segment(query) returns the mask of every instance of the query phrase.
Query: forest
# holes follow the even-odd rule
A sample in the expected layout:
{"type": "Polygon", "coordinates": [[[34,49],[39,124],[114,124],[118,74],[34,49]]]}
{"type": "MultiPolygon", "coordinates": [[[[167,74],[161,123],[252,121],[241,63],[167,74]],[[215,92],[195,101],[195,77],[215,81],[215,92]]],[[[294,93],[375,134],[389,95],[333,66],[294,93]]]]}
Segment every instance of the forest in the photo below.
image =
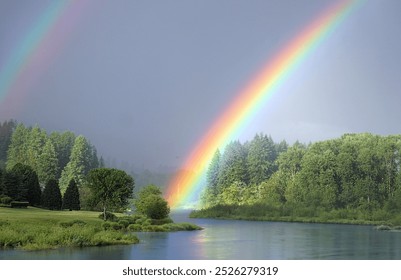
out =
{"type": "Polygon", "coordinates": [[[345,134],[340,138],[316,142],[307,145],[297,142],[290,146],[285,142],[275,143],[270,136],[258,134],[250,141],[243,144],[238,141],[231,142],[222,153],[217,150],[208,168],[207,177],[207,186],[202,196],[202,210],[193,212],[191,217],[213,217],[273,220],[360,223],[377,223],[384,222],[401,226],[401,135],[380,136],[367,133],[345,134]]]}
{"type": "Polygon", "coordinates": [[[35,206],[42,204],[41,190],[45,198],[47,194],[47,188],[58,188],[62,196],[73,181],[80,189],[84,208],[88,208],[85,204],[87,190],[81,188],[89,171],[96,168],[104,167],[104,162],[102,157],[98,158],[97,151],[95,147],[82,135],[77,136],[72,132],[68,131],[64,132],[52,132],[49,134],[43,129],[38,126],[31,127],[27,127],[23,124],[11,120],[0,123],[0,203],[7,204],[12,200],[17,201],[26,201],[35,206]]]}

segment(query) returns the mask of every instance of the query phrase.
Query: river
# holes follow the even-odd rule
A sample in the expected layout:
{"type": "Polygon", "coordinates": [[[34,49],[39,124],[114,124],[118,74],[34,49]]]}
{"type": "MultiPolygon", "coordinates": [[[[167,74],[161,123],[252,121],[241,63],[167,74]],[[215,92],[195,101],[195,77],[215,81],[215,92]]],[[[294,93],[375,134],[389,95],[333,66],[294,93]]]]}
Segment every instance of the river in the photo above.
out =
{"type": "Polygon", "coordinates": [[[171,215],[176,222],[188,221],[204,227],[202,231],[162,233],[139,233],[140,243],[136,245],[74,248],[28,252],[17,250],[0,250],[0,259],[65,259],[69,260],[78,259],[140,259],[144,260],[149,259],[169,259],[173,260],[186,259],[276,259],[304,259],[308,260],[323,259],[333,260],[338,259],[349,260],[354,259],[363,260],[372,259],[376,260],[385,259],[401,259],[401,232],[377,231],[371,226],[323,224],[272,222],[240,221],[204,219],[187,219],[188,212],[178,212],[171,215]]]}

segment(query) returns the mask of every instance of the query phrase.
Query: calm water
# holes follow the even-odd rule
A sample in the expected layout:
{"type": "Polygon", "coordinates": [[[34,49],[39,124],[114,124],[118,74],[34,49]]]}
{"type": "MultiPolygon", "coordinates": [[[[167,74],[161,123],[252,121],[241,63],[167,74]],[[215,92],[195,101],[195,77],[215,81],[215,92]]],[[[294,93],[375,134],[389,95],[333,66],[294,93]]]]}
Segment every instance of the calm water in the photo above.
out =
{"type": "Polygon", "coordinates": [[[202,231],[188,232],[162,233],[138,233],[141,243],[133,246],[113,246],[86,248],[63,249],[34,252],[28,252],[12,250],[0,251],[0,259],[170,259],[174,260],[181,259],[331,259],[401,259],[401,233],[378,231],[369,226],[314,224],[270,222],[231,221],[204,219],[187,219],[187,213],[183,212],[173,214],[173,219],[178,222],[189,221],[206,228],[202,231]]]}

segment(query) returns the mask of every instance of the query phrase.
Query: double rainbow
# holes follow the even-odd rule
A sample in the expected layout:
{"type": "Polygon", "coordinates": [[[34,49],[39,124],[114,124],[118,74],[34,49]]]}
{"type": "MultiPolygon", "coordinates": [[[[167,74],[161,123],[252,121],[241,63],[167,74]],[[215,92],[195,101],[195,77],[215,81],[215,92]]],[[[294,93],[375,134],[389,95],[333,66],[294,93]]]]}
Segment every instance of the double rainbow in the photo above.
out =
{"type": "Polygon", "coordinates": [[[320,15],[283,48],[257,75],[244,90],[240,92],[227,108],[214,123],[200,141],[198,142],[181,167],[182,172],[177,173],[170,182],[167,190],[166,197],[169,203],[170,207],[175,208],[185,205],[193,193],[204,187],[201,182],[205,176],[205,171],[216,150],[225,147],[227,143],[235,138],[276,91],[306,58],[344,19],[355,7],[359,0],[344,0],[331,7],[320,15]]]}

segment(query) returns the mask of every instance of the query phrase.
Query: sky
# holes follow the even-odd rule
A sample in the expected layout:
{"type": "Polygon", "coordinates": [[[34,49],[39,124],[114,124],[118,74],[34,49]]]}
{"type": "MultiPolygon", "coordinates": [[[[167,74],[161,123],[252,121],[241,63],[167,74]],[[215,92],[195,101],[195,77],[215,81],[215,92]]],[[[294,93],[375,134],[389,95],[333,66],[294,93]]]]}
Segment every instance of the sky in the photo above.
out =
{"type": "MultiPolygon", "coordinates": [[[[249,83],[259,70],[310,22],[336,1],[324,0],[264,0],[146,1],[122,0],[116,1],[81,1],[78,8],[66,8],[63,24],[56,25],[32,53],[39,54],[20,71],[9,88],[0,92],[0,122],[12,118],[29,125],[38,124],[49,132],[69,130],[84,135],[97,147],[99,154],[132,165],[136,168],[160,169],[166,167],[177,170],[198,141],[238,93],[249,83]]],[[[365,0],[314,50],[255,116],[238,137],[243,142],[250,140],[258,133],[270,135],[277,142],[284,140],[291,143],[297,140],[307,143],[338,137],[345,133],[369,132],[382,135],[401,134],[401,16],[401,0],[365,0]]],[[[22,1],[0,0],[0,77],[4,74],[11,57],[41,19],[53,0],[22,1]]]]}

